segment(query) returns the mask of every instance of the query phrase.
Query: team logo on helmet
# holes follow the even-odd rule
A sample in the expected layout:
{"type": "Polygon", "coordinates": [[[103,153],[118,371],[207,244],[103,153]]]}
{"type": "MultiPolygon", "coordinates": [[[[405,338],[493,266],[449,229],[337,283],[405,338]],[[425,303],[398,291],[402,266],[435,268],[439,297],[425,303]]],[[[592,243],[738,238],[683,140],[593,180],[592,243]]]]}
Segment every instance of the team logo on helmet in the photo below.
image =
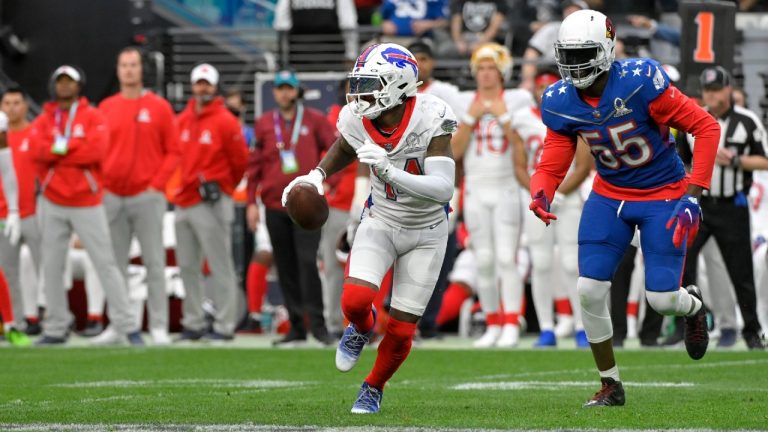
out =
{"type": "Polygon", "coordinates": [[[606,38],[608,38],[614,40],[615,38],[615,28],[612,23],[610,19],[611,18],[606,17],[606,24],[605,22],[606,30],[606,38]]]}
{"type": "Polygon", "coordinates": [[[366,48],[361,54],[358,58],[356,62],[355,67],[356,70],[363,67],[364,66],[368,56],[379,44],[373,44],[366,48]]]}
{"type": "Polygon", "coordinates": [[[394,47],[390,47],[382,51],[382,56],[387,62],[392,64],[401,69],[406,68],[404,67],[409,66],[414,70],[414,74],[418,75],[418,65],[415,59],[413,58],[405,52],[398,49],[394,47]]]}

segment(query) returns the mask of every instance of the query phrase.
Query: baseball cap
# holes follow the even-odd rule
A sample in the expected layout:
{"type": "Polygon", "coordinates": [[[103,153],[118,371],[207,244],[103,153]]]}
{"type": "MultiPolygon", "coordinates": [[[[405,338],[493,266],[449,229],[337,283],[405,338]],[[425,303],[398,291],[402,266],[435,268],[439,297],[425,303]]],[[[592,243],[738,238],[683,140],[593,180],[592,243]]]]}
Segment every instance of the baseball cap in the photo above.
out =
{"type": "Polygon", "coordinates": [[[421,53],[433,59],[433,53],[431,43],[425,40],[417,40],[408,46],[408,50],[414,55],[421,53]]]}
{"type": "Polygon", "coordinates": [[[731,78],[729,73],[721,66],[712,66],[714,67],[709,67],[703,70],[700,76],[700,84],[703,89],[718,90],[724,87],[731,85],[731,78]]]}
{"type": "Polygon", "coordinates": [[[77,69],[72,66],[68,65],[62,65],[55,70],[53,74],[53,81],[57,80],[61,76],[65,75],[77,82],[80,83],[82,78],[80,73],[77,69]]]}
{"type": "Polygon", "coordinates": [[[218,85],[219,78],[219,74],[216,68],[209,64],[204,63],[197,66],[192,70],[191,75],[191,83],[195,83],[201,80],[205,80],[210,84],[215,86],[218,85]]]}
{"type": "Polygon", "coordinates": [[[300,80],[294,72],[290,70],[283,70],[277,72],[274,79],[274,86],[278,87],[282,85],[288,85],[295,88],[298,88],[300,84],[300,80]]]}

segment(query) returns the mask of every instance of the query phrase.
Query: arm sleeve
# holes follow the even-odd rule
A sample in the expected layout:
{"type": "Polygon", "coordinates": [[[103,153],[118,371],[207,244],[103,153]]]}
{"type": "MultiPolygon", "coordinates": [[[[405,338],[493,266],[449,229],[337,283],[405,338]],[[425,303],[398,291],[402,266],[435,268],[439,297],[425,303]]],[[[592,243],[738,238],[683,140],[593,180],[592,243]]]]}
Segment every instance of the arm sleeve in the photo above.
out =
{"type": "Polygon", "coordinates": [[[11,212],[18,212],[18,190],[17,179],[14,166],[11,149],[6,147],[7,148],[0,149],[0,174],[2,174],[2,185],[7,204],[8,210],[11,212]]]}
{"type": "Polygon", "coordinates": [[[425,164],[424,175],[416,175],[408,173],[406,171],[393,167],[388,181],[399,190],[401,190],[410,196],[421,200],[444,204],[449,202],[453,194],[455,175],[455,163],[452,158],[444,156],[433,156],[425,158],[424,166],[425,164]]]}
{"type": "Polygon", "coordinates": [[[695,136],[695,144],[692,157],[690,183],[708,189],[709,187],[714,166],[716,154],[720,139],[720,126],[714,118],[676,88],[670,85],[667,89],[650,103],[648,111],[657,124],[672,126],[681,133],[687,132],[695,136]]]}
{"type": "Polygon", "coordinates": [[[164,190],[167,183],[178,165],[181,156],[177,139],[178,139],[172,109],[167,102],[163,104],[163,128],[162,135],[164,154],[164,158],[161,166],[151,182],[152,187],[159,190],[164,190]]]}
{"type": "Polygon", "coordinates": [[[555,192],[563,180],[569,169],[575,155],[576,147],[576,140],[575,136],[567,136],[554,131],[548,128],[544,143],[541,159],[530,181],[530,191],[532,197],[542,188],[550,202],[552,202],[555,192]]]}
{"type": "Polygon", "coordinates": [[[357,28],[357,12],[353,0],[338,0],[337,3],[338,24],[340,29],[345,30],[352,30],[357,28]]]}

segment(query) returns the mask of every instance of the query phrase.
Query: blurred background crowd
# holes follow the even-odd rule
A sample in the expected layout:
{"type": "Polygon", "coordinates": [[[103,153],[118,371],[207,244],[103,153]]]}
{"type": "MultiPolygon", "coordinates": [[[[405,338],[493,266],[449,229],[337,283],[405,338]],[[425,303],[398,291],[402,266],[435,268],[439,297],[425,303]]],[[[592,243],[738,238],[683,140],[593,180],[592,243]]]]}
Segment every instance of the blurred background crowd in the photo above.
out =
{"type": "MultiPolygon", "coordinates": [[[[295,346],[312,338],[325,346],[334,344],[345,327],[339,304],[346,260],[367,187],[354,166],[328,179],[329,220],[321,232],[304,231],[293,225],[279,202],[282,190],[292,179],[311,170],[336,138],[335,121],[345,101],[346,75],[363,46],[384,41],[408,46],[419,61],[420,90],[444,97],[460,118],[467,113],[466,97],[478,87],[470,58],[477,47],[493,41],[506,48],[512,59],[504,85],[528,93],[535,102],[557,78],[553,47],[562,18],[586,7],[604,12],[618,28],[617,60],[650,56],[662,63],[671,81],[687,94],[697,97],[723,125],[724,147],[737,141],[739,151],[719,155],[712,189],[703,203],[705,216],[734,207],[747,219],[714,218],[687,263],[685,283],[699,283],[712,312],[713,334],[722,348],[735,345],[740,331],[750,349],[759,347],[760,328],[768,329],[768,207],[764,195],[768,182],[764,123],[768,117],[768,52],[768,0],[688,4],[674,0],[139,0],[47,2],[43,0],[7,0],[0,3],[0,108],[9,120],[1,135],[13,153],[18,186],[18,202],[0,206],[0,218],[21,217],[19,235],[0,238],[0,262],[10,300],[0,309],[5,337],[10,343],[27,344],[33,335],[41,345],[64,344],[74,332],[98,345],[145,344],[145,331],[153,344],[200,340],[228,342],[241,333],[272,334],[275,346],[295,346]],[[294,166],[286,167],[282,154],[287,149],[296,152],[294,166]],[[762,156],[765,161],[748,162],[741,156],[762,156]]],[[[421,339],[441,339],[447,334],[474,339],[475,347],[515,346],[502,338],[502,327],[511,323],[536,336],[534,346],[589,347],[568,285],[575,284],[575,237],[562,233],[541,253],[529,218],[519,222],[520,241],[507,265],[515,267],[525,294],[520,311],[485,310],[477,297],[478,272],[486,265],[463,222],[469,206],[457,192],[450,219],[452,231],[441,277],[419,327],[421,339]],[[532,279],[547,276],[547,294],[541,295],[532,279]]],[[[645,304],[642,251],[632,247],[614,278],[611,295],[615,346],[636,338],[641,346],[676,345],[682,343],[682,323],[663,319],[645,304]]],[[[590,185],[590,177],[572,190],[576,222],[590,185]]],[[[387,309],[389,285],[386,279],[376,301],[379,312],[387,309]]],[[[677,136],[679,153],[690,164],[690,149],[685,136],[677,136]]],[[[521,179],[522,203],[528,194],[521,179]]],[[[377,325],[386,326],[386,312],[377,325]]]]}

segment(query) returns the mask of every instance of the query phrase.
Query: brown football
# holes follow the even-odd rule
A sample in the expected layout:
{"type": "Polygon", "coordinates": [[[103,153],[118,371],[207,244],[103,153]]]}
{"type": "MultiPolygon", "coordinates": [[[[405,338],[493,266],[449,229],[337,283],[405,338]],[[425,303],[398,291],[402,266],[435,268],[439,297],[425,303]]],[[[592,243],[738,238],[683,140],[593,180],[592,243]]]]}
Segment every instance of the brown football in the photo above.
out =
{"type": "Polygon", "coordinates": [[[315,187],[308,183],[297,183],[290,191],[287,198],[286,208],[289,216],[295,224],[306,230],[317,230],[321,228],[327,220],[329,213],[329,208],[326,200],[324,196],[320,195],[315,187]]]}

